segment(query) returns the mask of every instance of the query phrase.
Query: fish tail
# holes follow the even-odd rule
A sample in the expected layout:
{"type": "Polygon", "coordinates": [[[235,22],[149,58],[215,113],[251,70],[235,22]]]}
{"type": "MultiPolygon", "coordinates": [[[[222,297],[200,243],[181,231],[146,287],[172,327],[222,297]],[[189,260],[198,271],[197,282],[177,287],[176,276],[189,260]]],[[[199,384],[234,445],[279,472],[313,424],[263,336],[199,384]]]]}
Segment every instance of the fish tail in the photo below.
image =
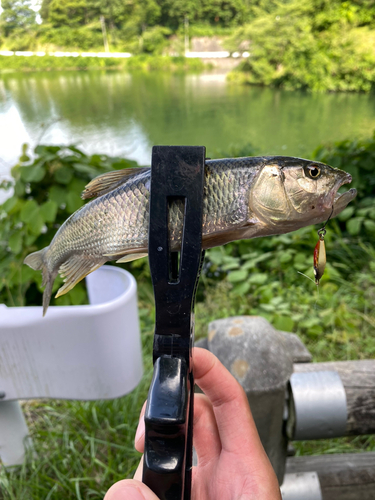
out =
{"type": "Polygon", "coordinates": [[[30,267],[35,270],[42,270],[43,280],[41,285],[46,287],[43,293],[43,316],[45,316],[50,302],[52,291],[53,284],[57,274],[49,271],[47,264],[45,261],[45,254],[49,247],[42,248],[43,249],[30,254],[24,259],[24,263],[30,267]]]}
{"type": "Polygon", "coordinates": [[[28,255],[23,262],[35,270],[42,270],[43,279],[42,284],[45,288],[43,294],[43,317],[46,313],[51,299],[53,284],[58,273],[64,278],[64,285],[57,291],[56,298],[68,292],[81,280],[90,273],[102,266],[108,260],[108,256],[101,259],[97,259],[82,255],[71,255],[58,268],[50,270],[50,266],[48,266],[48,260],[45,255],[48,247],[28,255]]]}
{"type": "Polygon", "coordinates": [[[50,303],[52,291],[53,284],[56,277],[57,273],[53,274],[53,273],[48,272],[47,268],[43,268],[43,284],[45,287],[43,294],[43,317],[44,317],[46,313],[50,303]]]}

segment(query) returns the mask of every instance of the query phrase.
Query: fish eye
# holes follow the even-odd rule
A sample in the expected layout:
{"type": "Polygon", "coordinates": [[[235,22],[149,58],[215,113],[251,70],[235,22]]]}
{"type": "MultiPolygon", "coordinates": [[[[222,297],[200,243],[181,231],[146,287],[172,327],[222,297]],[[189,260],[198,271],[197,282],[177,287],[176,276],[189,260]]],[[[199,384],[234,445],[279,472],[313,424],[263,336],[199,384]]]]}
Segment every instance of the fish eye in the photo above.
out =
{"type": "Polygon", "coordinates": [[[316,165],[311,165],[306,169],[308,173],[308,174],[312,179],[316,179],[320,177],[321,173],[321,169],[316,165]]]}

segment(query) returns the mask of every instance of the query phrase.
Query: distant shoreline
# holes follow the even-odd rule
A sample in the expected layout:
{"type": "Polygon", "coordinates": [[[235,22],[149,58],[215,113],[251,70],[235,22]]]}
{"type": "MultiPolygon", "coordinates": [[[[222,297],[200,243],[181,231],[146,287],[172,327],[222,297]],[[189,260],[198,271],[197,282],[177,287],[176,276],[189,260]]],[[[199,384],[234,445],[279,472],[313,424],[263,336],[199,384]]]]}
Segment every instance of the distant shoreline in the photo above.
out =
{"type": "Polygon", "coordinates": [[[16,52],[0,51],[0,73],[47,71],[71,71],[95,69],[132,70],[143,70],[150,71],[159,70],[177,72],[181,71],[185,72],[196,71],[200,72],[205,70],[218,69],[228,73],[241,62],[241,57],[234,58],[227,55],[221,55],[215,56],[215,53],[201,53],[207,57],[190,56],[179,56],[132,55],[127,53],[59,52],[48,54],[44,52],[16,52]]]}

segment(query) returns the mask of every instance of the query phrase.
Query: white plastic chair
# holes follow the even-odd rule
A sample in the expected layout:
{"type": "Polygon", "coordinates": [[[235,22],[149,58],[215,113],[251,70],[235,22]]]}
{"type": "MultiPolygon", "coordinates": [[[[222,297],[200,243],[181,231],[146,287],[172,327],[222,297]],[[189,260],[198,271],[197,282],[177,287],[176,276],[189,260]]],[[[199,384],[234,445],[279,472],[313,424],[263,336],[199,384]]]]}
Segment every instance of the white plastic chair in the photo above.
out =
{"type": "Polygon", "coordinates": [[[143,372],[135,279],[125,270],[111,266],[103,266],[86,278],[90,305],[76,306],[50,306],[46,315],[42,318],[42,307],[25,307],[9,308],[0,303],[0,456],[4,465],[14,465],[23,463],[25,450],[24,441],[28,433],[27,426],[18,399],[55,398],[85,400],[118,398],[132,391],[140,382],[143,372]]]}

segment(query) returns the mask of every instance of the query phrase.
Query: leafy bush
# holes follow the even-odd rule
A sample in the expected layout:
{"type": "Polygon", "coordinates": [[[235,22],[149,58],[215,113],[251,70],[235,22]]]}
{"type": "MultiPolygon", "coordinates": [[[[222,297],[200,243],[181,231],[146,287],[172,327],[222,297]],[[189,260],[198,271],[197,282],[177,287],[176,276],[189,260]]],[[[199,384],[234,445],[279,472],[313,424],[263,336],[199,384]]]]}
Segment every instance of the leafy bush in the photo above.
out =
{"type": "MultiPolygon", "coordinates": [[[[358,197],[338,217],[328,223],[326,239],[327,257],[327,268],[318,291],[313,283],[305,277],[313,278],[313,251],[317,238],[317,227],[310,226],[285,235],[235,242],[225,246],[211,249],[207,252],[202,280],[204,284],[204,308],[198,309],[203,318],[212,317],[214,309],[216,316],[223,317],[239,314],[261,314],[280,329],[299,333],[308,345],[314,344],[315,353],[328,344],[321,338],[322,332],[338,348],[333,351],[336,358],[348,356],[358,357],[375,354],[375,346],[364,333],[374,330],[375,280],[373,276],[375,269],[375,233],[373,229],[375,217],[375,192],[373,175],[375,155],[375,134],[371,139],[363,140],[342,141],[332,145],[319,146],[313,155],[316,159],[350,172],[353,177],[353,186],[358,189],[358,197]],[[357,347],[362,344],[360,352],[357,347]]],[[[218,156],[244,156],[254,154],[252,146],[247,146],[239,149],[232,146],[229,152],[218,152],[218,156]]],[[[323,359],[327,359],[327,352],[322,352],[323,359]]]]}
{"type": "Polygon", "coordinates": [[[201,60],[182,57],[178,57],[147,55],[145,54],[127,59],[127,69],[131,70],[154,71],[171,71],[178,72],[183,71],[200,72],[205,68],[205,64],[201,60]]]}
{"type": "Polygon", "coordinates": [[[16,56],[0,56],[0,73],[6,71],[44,71],[52,69],[57,70],[79,69],[80,70],[104,68],[102,69],[118,68],[125,64],[122,60],[111,58],[83,57],[79,56],[75,57],[71,56],[65,57],[58,57],[47,55],[43,56],[30,56],[26,57],[16,56]]]}
{"type": "Polygon", "coordinates": [[[167,28],[159,26],[156,26],[145,31],[142,37],[142,48],[143,52],[150,54],[161,54],[163,50],[168,44],[168,38],[171,34],[171,30],[167,28]]]}
{"type": "Polygon", "coordinates": [[[22,30],[15,30],[12,35],[7,38],[6,45],[8,50],[15,51],[20,51],[35,50],[36,46],[36,38],[35,34],[31,34],[22,30]]]}
{"type": "MultiPolygon", "coordinates": [[[[88,156],[74,146],[65,147],[40,145],[35,148],[35,159],[31,160],[27,153],[27,146],[25,145],[18,164],[11,170],[14,181],[14,193],[0,208],[0,302],[13,306],[41,304],[41,273],[22,264],[26,255],[48,245],[60,225],[74,212],[84,204],[80,195],[86,184],[94,177],[107,171],[138,165],[130,160],[108,157],[104,155],[96,155],[88,156]]],[[[81,304],[87,300],[83,282],[76,286],[71,294],[52,300],[52,304],[81,304]]],[[[13,185],[9,182],[2,182],[0,189],[10,189],[13,185]]],[[[62,280],[57,279],[54,287],[55,291],[62,280]]]]}
{"type": "Polygon", "coordinates": [[[277,329],[299,333],[308,345],[321,339],[324,332],[325,343],[329,338],[337,345],[336,358],[347,356],[351,343],[362,342],[362,350],[350,355],[357,358],[370,350],[372,356],[375,352],[375,345],[370,342],[370,347],[366,349],[366,332],[372,331],[375,325],[372,319],[374,313],[375,281],[373,276],[375,252],[373,247],[356,240],[344,238],[336,223],[332,222],[328,228],[326,239],[327,257],[327,267],[319,289],[305,277],[313,278],[313,250],[318,238],[314,227],[308,227],[286,235],[232,243],[226,246],[212,249],[207,252],[203,279],[206,289],[203,315],[207,317],[214,308],[217,318],[241,314],[259,314],[269,320],[277,329]],[[222,286],[217,289],[218,279],[222,286]]]}
{"type": "Polygon", "coordinates": [[[314,154],[315,159],[344,170],[350,173],[353,178],[353,184],[358,192],[357,198],[337,217],[342,222],[341,227],[345,230],[352,236],[360,235],[368,239],[375,246],[375,178],[374,174],[375,168],[375,132],[371,139],[358,139],[341,141],[331,145],[323,145],[317,148],[314,154]]]}
{"type": "Polygon", "coordinates": [[[89,25],[78,27],[67,26],[59,27],[54,27],[49,24],[42,25],[39,29],[39,42],[44,45],[53,45],[60,48],[60,50],[89,50],[94,51],[94,48],[101,52],[103,49],[103,39],[100,24],[101,23],[97,22],[89,25]]]}

